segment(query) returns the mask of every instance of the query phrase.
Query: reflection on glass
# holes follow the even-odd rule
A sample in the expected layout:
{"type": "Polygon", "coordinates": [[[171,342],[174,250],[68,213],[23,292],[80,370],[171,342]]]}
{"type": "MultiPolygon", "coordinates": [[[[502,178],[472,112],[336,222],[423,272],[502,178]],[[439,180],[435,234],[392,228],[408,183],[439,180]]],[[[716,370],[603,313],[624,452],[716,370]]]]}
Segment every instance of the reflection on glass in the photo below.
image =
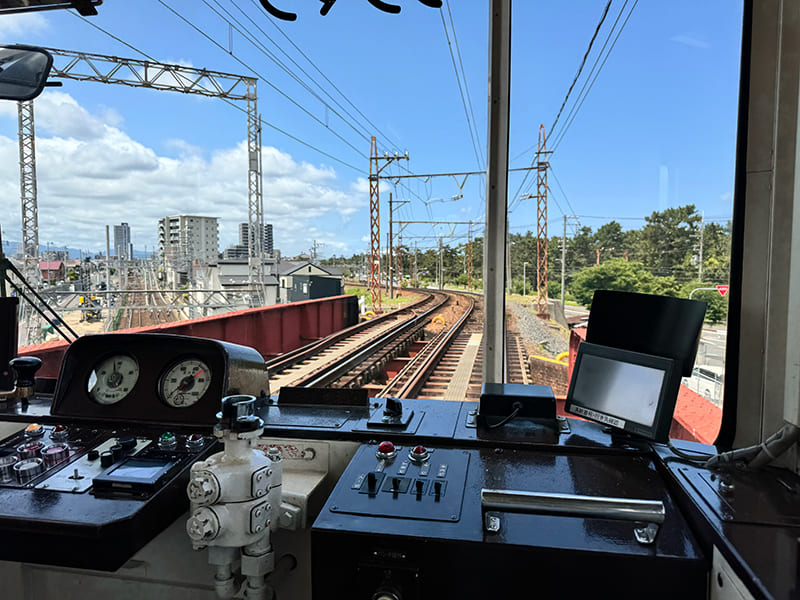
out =
{"type": "Polygon", "coordinates": [[[653,425],[659,397],[665,373],[661,370],[649,367],[616,361],[587,354],[583,356],[580,368],[580,377],[575,378],[574,400],[582,405],[597,411],[648,426],[653,425]]]}

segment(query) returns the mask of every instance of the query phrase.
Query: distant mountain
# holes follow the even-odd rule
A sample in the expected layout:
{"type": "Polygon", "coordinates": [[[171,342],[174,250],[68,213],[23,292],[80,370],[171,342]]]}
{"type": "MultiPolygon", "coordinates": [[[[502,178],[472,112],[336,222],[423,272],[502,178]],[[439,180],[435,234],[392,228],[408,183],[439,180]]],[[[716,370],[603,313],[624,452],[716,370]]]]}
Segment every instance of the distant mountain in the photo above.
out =
{"type": "MultiPolygon", "coordinates": [[[[85,256],[105,255],[105,250],[90,250],[70,248],[65,248],[62,246],[56,246],[50,245],[49,249],[52,251],[68,251],[68,260],[79,259],[82,255],[85,256]]],[[[9,241],[3,240],[2,247],[5,254],[11,256],[16,256],[19,245],[22,243],[18,241],[9,241]]],[[[134,249],[134,258],[145,258],[149,255],[143,251],[138,251],[134,249]]],[[[48,246],[39,244],[39,252],[41,256],[48,250],[48,246]]]]}

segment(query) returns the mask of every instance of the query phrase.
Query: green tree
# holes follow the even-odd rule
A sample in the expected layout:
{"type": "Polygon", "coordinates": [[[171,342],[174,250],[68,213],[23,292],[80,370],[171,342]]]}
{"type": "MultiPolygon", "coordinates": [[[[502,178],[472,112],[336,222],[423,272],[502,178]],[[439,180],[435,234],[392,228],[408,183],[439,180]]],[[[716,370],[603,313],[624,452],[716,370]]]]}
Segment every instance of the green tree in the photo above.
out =
{"type": "Polygon", "coordinates": [[[568,242],[567,253],[567,264],[570,271],[580,270],[584,267],[595,263],[595,237],[590,227],[582,226],[568,242]]]}
{"type": "Polygon", "coordinates": [[[694,205],[687,205],[653,213],[645,218],[646,224],[640,233],[639,250],[641,254],[637,256],[656,276],[691,276],[693,268],[692,264],[699,250],[699,227],[702,219],[694,205]]]}
{"type": "Polygon", "coordinates": [[[611,257],[619,257],[623,256],[626,249],[625,244],[625,236],[622,230],[622,226],[617,221],[612,221],[601,226],[597,231],[595,235],[595,246],[602,251],[601,257],[604,259],[611,257]]]}
{"type": "Polygon", "coordinates": [[[728,282],[730,269],[731,229],[730,221],[725,225],[711,222],[705,225],[703,232],[703,280],[717,284],[723,284],[728,282]]]}
{"type": "Polygon", "coordinates": [[[575,275],[569,287],[572,297],[578,302],[587,306],[590,304],[596,289],[650,293],[655,284],[655,278],[642,263],[626,261],[622,259],[615,258],[595,266],[584,268],[575,275]]]}
{"type": "MultiPolygon", "coordinates": [[[[705,320],[711,323],[721,323],[727,319],[728,301],[728,296],[722,297],[717,290],[700,290],[691,295],[694,300],[701,300],[707,303],[705,320]]],[[[685,283],[681,288],[681,297],[688,298],[693,289],[697,288],[710,287],[708,283],[702,283],[699,281],[696,280],[685,283]]]]}

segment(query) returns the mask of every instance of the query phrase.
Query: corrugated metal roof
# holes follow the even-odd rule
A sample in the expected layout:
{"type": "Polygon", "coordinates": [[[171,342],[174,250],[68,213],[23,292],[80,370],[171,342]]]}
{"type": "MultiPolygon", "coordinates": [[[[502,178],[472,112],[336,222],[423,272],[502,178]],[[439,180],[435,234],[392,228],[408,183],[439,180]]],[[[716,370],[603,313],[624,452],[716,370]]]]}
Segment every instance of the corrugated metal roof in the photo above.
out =
{"type": "Polygon", "coordinates": [[[59,270],[63,265],[63,261],[39,261],[39,270],[59,270]]]}
{"type": "MultiPolygon", "coordinates": [[[[249,277],[246,275],[223,275],[219,276],[220,286],[245,286],[249,285],[249,277]]],[[[276,277],[270,275],[264,277],[264,285],[269,286],[278,286],[278,281],[276,277]]]]}

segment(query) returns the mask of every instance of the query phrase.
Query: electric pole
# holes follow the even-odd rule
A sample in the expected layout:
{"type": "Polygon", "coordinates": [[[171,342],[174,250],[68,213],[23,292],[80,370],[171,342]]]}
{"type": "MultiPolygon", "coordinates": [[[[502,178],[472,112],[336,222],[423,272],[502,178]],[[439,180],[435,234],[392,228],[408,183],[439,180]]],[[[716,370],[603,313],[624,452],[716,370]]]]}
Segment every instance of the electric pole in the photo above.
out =
{"type": "Polygon", "coordinates": [[[473,267],[473,251],[472,228],[472,222],[470,221],[468,232],[468,246],[467,250],[468,254],[467,273],[468,277],[468,281],[467,285],[468,289],[472,289],[473,267]]]}
{"type": "Polygon", "coordinates": [[[375,136],[371,136],[371,140],[369,181],[370,201],[370,239],[369,276],[369,287],[371,298],[372,310],[377,313],[381,313],[381,288],[380,251],[380,237],[379,192],[380,172],[393,161],[409,158],[407,151],[403,156],[396,152],[393,156],[385,152],[383,157],[379,157],[377,153],[377,144],[375,136]],[[386,161],[383,165],[379,165],[380,160],[386,161]]]}
{"type": "Polygon", "coordinates": [[[698,277],[698,281],[702,282],[703,264],[703,247],[704,225],[704,211],[701,215],[700,233],[699,244],[699,254],[698,277]]]}
{"type": "Polygon", "coordinates": [[[439,290],[443,289],[444,282],[443,263],[443,248],[442,239],[440,236],[439,241],[439,290]]]}
{"type": "Polygon", "coordinates": [[[390,236],[387,231],[387,250],[385,262],[386,263],[387,285],[387,290],[390,294],[390,297],[394,297],[393,293],[392,272],[391,256],[389,254],[390,240],[390,236]]]}
{"type": "MultiPolygon", "coordinates": [[[[567,219],[573,219],[577,220],[578,216],[570,216],[564,215],[563,220],[562,256],[561,263],[561,298],[562,312],[565,308],[565,282],[567,242],[567,219]]],[[[626,253],[626,261],[627,259],[627,251],[626,253]]]]}
{"type": "MultiPolygon", "coordinates": [[[[392,193],[390,191],[389,204],[389,239],[388,243],[389,247],[389,264],[392,265],[392,258],[394,254],[394,235],[393,231],[394,217],[393,217],[395,209],[409,203],[409,200],[401,201],[394,201],[392,193]]],[[[397,267],[394,274],[395,278],[402,271],[401,267],[397,267]]],[[[390,297],[394,298],[394,286],[392,285],[390,289],[390,297]]],[[[402,233],[402,228],[401,226],[398,236],[402,233]]],[[[391,265],[389,268],[391,273],[391,265]]]]}
{"type": "Polygon", "coordinates": [[[545,129],[542,123],[539,129],[539,143],[536,168],[537,178],[537,285],[538,292],[537,297],[537,316],[544,319],[549,319],[548,292],[548,247],[547,224],[547,172],[549,165],[547,158],[545,129]]]}
{"type": "Polygon", "coordinates": [[[393,196],[390,191],[389,198],[389,224],[388,243],[387,268],[389,276],[389,290],[390,298],[394,299],[394,281],[392,275],[392,268],[393,248],[392,244],[393,240],[393,196]]]}
{"type": "Polygon", "coordinates": [[[403,257],[402,236],[398,236],[398,244],[396,254],[396,276],[398,280],[398,291],[397,293],[398,297],[402,295],[403,271],[403,257]]]}
{"type": "Polygon", "coordinates": [[[106,307],[110,309],[110,301],[111,297],[110,292],[111,288],[110,281],[110,240],[109,227],[108,225],[105,226],[106,242],[106,262],[105,266],[106,286],[106,307]]]}
{"type": "Polygon", "coordinates": [[[566,252],[567,244],[566,239],[567,219],[567,215],[564,215],[563,220],[563,236],[561,242],[562,249],[561,264],[561,300],[562,312],[565,312],[565,274],[566,252]]]}
{"type": "Polygon", "coordinates": [[[417,288],[418,286],[418,282],[417,259],[417,246],[415,241],[414,252],[413,271],[414,287],[417,288]]]}

